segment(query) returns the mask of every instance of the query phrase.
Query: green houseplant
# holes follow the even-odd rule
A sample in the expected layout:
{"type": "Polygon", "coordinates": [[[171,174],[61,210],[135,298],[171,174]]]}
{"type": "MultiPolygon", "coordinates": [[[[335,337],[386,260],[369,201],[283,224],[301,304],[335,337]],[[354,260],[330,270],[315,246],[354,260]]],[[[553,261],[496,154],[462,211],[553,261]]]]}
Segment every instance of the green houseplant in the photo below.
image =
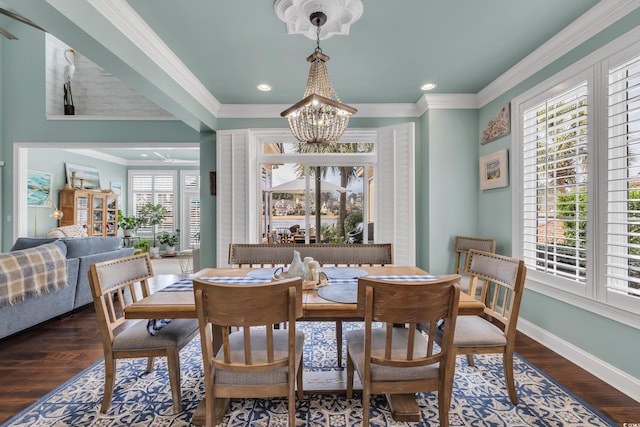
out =
{"type": "Polygon", "coordinates": [[[120,229],[122,229],[125,237],[130,237],[137,229],[140,225],[140,218],[133,216],[125,216],[122,211],[118,208],[118,225],[120,229]]]}
{"type": "Polygon", "coordinates": [[[141,225],[150,226],[153,237],[153,246],[150,252],[152,256],[158,257],[159,249],[156,243],[156,237],[157,225],[161,224],[168,211],[165,207],[160,204],[147,203],[140,208],[141,225]]]}
{"type": "Polygon", "coordinates": [[[165,245],[167,253],[171,254],[175,251],[175,247],[179,244],[179,240],[180,230],[176,229],[175,233],[172,233],[165,231],[158,233],[158,241],[161,245],[165,245]]]}
{"type": "Polygon", "coordinates": [[[140,253],[149,252],[150,244],[151,243],[147,240],[140,240],[132,244],[135,249],[136,254],[140,253]]]}

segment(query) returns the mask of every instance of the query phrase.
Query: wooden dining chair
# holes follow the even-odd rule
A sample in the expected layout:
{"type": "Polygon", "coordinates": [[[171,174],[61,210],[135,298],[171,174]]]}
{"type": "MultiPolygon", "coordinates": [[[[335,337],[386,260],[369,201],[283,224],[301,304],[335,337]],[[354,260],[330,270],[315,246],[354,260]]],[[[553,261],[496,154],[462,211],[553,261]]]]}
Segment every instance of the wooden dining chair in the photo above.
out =
{"type": "Polygon", "coordinates": [[[455,363],[455,355],[451,347],[456,323],[460,293],[459,286],[460,275],[449,275],[436,280],[417,282],[405,282],[389,281],[360,277],[358,283],[358,310],[365,318],[364,329],[348,331],[346,335],[347,351],[347,398],[351,398],[353,393],[354,371],[358,373],[362,383],[363,426],[369,425],[370,395],[375,394],[400,394],[430,391],[438,391],[438,405],[440,425],[445,427],[449,425],[448,414],[451,401],[455,363]],[[440,320],[444,321],[441,342],[439,348],[435,345],[436,326],[440,320]],[[426,337],[417,328],[418,323],[429,323],[431,326],[426,337]],[[374,321],[387,323],[384,328],[373,327],[374,321]]]}
{"type": "Polygon", "coordinates": [[[302,358],[304,339],[304,333],[296,329],[296,320],[302,316],[302,280],[298,278],[256,285],[238,285],[207,282],[194,279],[195,302],[199,322],[205,378],[206,426],[212,427],[216,424],[215,415],[219,411],[216,404],[220,398],[259,398],[281,396],[288,396],[288,426],[295,426],[295,398],[296,382],[299,399],[303,396],[302,358]],[[287,322],[287,329],[275,329],[273,325],[287,322]]]}
{"type": "Polygon", "coordinates": [[[469,250],[473,249],[491,253],[496,253],[496,240],[491,238],[484,238],[456,235],[454,242],[454,249],[456,256],[455,261],[454,274],[461,274],[461,279],[460,286],[462,292],[468,293],[470,295],[476,295],[477,289],[470,289],[471,280],[464,270],[469,250]]]}
{"type": "Polygon", "coordinates": [[[523,260],[470,249],[465,267],[465,272],[470,275],[473,287],[477,286],[477,282],[482,282],[481,289],[481,299],[485,304],[484,314],[480,316],[459,316],[453,341],[454,351],[458,354],[466,354],[469,365],[474,366],[473,354],[502,353],[505,378],[510,400],[514,404],[518,404],[518,398],[515,386],[513,367],[513,356],[516,334],[516,329],[524,286],[526,274],[526,268],[523,260]]]}
{"type": "Polygon", "coordinates": [[[174,411],[179,413],[182,409],[181,399],[180,366],[179,351],[198,334],[198,323],[196,319],[174,319],[153,335],[148,332],[146,320],[128,320],[123,316],[127,305],[150,295],[148,280],[153,277],[153,268],[148,253],[144,253],[90,265],[89,280],[103,345],[105,365],[105,383],[101,412],[106,412],[112,399],[116,374],[116,360],[128,358],[148,358],[146,369],[148,373],[154,368],[154,357],[159,356],[166,357],[174,411]]]}

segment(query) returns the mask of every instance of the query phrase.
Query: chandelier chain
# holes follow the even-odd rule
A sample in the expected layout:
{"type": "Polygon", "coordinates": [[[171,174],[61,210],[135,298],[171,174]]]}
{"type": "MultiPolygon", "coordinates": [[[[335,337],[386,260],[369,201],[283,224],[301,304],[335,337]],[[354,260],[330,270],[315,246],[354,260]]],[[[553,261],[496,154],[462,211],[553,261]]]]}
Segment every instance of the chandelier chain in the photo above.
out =
{"type": "Polygon", "coordinates": [[[321,27],[318,22],[318,24],[315,26],[317,27],[316,32],[316,43],[317,43],[315,51],[316,52],[322,53],[322,49],[320,47],[320,37],[321,27]]]}

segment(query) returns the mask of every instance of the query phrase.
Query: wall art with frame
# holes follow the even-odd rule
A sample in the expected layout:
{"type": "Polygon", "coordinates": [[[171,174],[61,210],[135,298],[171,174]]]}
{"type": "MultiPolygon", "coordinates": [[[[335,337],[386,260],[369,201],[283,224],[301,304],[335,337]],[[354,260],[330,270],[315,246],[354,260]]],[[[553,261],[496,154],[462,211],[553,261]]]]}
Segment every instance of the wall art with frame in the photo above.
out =
{"type": "Polygon", "coordinates": [[[51,207],[52,203],[51,196],[52,174],[50,173],[32,170],[28,170],[27,175],[27,194],[28,206],[41,207],[51,207]]]}
{"type": "Polygon", "coordinates": [[[483,190],[505,187],[509,185],[508,170],[508,157],[507,148],[493,153],[480,157],[480,189],[483,190]]]}
{"type": "Polygon", "coordinates": [[[93,167],[77,165],[68,163],[65,163],[67,184],[75,188],[94,189],[101,190],[100,179],[100,174],[98,169],[93,167]],[[72,182],[72,175],[75,171],[75,182],[72,182]]]}

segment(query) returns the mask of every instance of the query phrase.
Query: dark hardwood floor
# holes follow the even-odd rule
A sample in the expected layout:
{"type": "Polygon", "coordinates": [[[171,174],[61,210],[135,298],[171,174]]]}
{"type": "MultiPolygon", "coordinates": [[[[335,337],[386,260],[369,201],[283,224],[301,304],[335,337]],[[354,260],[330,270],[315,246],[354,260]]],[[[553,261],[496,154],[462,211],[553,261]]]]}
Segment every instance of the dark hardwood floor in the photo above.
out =
{"type": "MultiPolygon", "coordinates": [[[[55,319],[13,336],[0,340],[0,423],[4,422],[101,358],[102,354],[101,342],[96,324],[95,312],[92,305],[88,305],[76,312],[63,318],[55,319]]],[[[524,335],[518,333],[516,351],[582,399],[622,426],[626,423],[640,423],[640,404],[577,366],[524,335]]],[[[169,282],[176,281],[171,277],[164,277],[169,282]]]]}

